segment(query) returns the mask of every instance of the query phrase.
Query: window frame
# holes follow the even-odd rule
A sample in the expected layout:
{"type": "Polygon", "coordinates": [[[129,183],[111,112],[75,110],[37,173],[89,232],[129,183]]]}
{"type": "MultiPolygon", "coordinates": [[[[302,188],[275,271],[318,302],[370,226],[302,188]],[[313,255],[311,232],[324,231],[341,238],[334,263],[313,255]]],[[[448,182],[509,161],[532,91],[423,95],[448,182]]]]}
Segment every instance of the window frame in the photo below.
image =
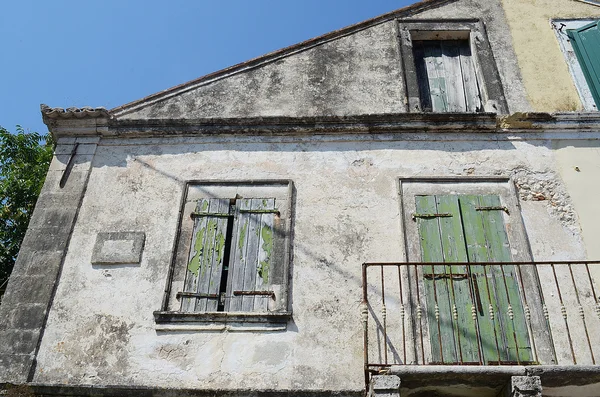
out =
{"type": "MultiPolygon", "coordinates": [[[[161,308],[153,313],[156,324],[176,325],[180,324],[201,323],[207,324],[242,323],[285,325],[291,317],[290,298],[291,235],[293,215],[294,185],[292,180],[240,180],[236,181],[220,180],[192,180],[186,182],[180,205],[179,217],[177,231],[174,241],[171,261],[161,308]],[[175,298],[174,284],[176,280],[187,268],[188,258],[193,230],[193,221],[189,215],[195,210],[196,201],[202,197],[190,197],[195,194],[189,193],[194,189],[208,192],[212,189],[214,193],[207,193],[206,198],[217,198],[228,199],[237,198],[235,193],[218,193],[239,191],[246,194],[261,188],[266,189],[278,189],[285,198],[284,208],[279,208],[281,215],[281,228],[284,232],[280,252],[276,260],[281,261],[283,279],[278,296],[281,302],[275,311],[263,312],[230,312],[226,311],[184,312],[175,309],[180,303],[175,298]],[[229,197],[219,197],[225,195],[229,197]]],[[[258,196],[248,195],[243,198],[259,198],[258,196]]],[[[199,326],[198,330],[205,329],[199,326]]]]}
{"type": "Polygon", "coordinates": [[[570,39],[567,34],[567,30],[577,29],[599,20],[596,18],[586,18],[584,19],[557,19],[550,21],[554,29],[559,45],[569,69],[574,84],[579,96],[581,102],[585,111],[595,112],[599,110],[598,105],[596,104],[589,86],[570,39]]]}
{"type": "Polygon", "coordinates": [[[422,112],[418,78],[412,44],[413,40],[445,40],[468,39],[470,44],[484,112],[504,114],[508,114],[508,107],[500,77],[483,22],[478,19],[459,19],[455,20],[398,20],[399,37],[404,74],[405,89],[407,98],[407,111],[413,113],[422,112]]]}

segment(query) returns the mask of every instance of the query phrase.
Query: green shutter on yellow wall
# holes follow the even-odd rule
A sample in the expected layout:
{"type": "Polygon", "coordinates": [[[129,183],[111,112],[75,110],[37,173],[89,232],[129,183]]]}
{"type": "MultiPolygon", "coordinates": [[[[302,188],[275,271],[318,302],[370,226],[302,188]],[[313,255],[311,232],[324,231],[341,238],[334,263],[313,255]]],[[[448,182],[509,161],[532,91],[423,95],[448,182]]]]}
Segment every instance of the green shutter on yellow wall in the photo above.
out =
{"type": "Polygon", "coordinates": [[[576,29],[566,31],[571,41],[572,45],[581,67],[584,75],[596,104],[600,109],[600,20],[576,29]]]}
{"type": "MultiPolygon", "coordinates": [[[[451,265],[424,266],[423,270],[425,291],[427,300],[427,315],[432,351],[432,363],[464,363],[479,362],[526,363],[532,360],[526,323],[514,266],[483,266],[474,264],[469,266],[451,265]],[[473,320],[473,308],[477,318],[473,320]]],[[[489,195],[435,195],[437,196],[416,196],[416,209],[418,213],[447,215],[442,217],[418,217],[423,262],[507,262],[512,259],[502,216],[499,196],[489,195]]]]}

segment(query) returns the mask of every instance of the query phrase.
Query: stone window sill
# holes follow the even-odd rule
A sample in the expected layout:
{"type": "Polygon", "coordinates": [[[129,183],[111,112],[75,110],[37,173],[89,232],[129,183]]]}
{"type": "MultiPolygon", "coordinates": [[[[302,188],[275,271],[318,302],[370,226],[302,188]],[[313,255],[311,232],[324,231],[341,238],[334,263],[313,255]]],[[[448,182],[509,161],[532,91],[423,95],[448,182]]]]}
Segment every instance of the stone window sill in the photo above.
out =
{"type": "Polygon", "coordinates": [[[286,331],[288,322],[292,316],[290,312],[255,313],[233,312],[220,312],[198,313],[179,312],[169,311],[155,311],[154,315],[157,331],[219,331],[223,330],[234,331],[286,331]]]}

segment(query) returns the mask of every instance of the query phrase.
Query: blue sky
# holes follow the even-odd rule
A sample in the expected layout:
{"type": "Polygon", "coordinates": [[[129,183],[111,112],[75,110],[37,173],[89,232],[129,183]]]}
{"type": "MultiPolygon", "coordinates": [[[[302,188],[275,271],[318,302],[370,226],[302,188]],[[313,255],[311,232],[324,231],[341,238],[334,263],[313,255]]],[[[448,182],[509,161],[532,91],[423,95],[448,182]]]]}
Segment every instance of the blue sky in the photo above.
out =
{"type": "Polygon", "coordinates": [[[55,107],[103,106],[109,109],[258,56],[411,4],[414,0],[219,0],[138,0],[73,1],[5,0],[0,3],[0,125],[14,133],[16,123],[30,131],[47,132],[39,111],[40,102],[55,107]]]}

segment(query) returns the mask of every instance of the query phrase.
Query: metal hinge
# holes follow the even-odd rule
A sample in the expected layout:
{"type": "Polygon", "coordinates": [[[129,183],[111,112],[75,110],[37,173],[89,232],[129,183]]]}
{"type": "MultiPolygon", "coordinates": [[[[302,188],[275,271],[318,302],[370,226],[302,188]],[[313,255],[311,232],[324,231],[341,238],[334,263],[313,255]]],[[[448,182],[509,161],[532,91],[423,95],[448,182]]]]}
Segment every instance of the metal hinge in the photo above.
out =
{"type": "MultiPolygon", "coordinates": [[[[230,213],[217,213],[197,212],[193,212],[190,214],[191,218],[204,217],[226,217],[233,216],[236,212],[230,209],[230,213]]],[[[238,213],[262,214],[267,214],[271,213],[275,214],[279,216],[281,212],[277,209],[266,209],[262,210],[258,209],[240,209],[238,213]]]]}
{"type": "Polygon", "coordinates": [[[177,292],[176,297],[177,301],[178,300],[182,297],[205,298],[210,299],[218,299],[220,295],[216,294],[206,294],[202,293],[186,292],[177,292]]]}
{"type": "Polygon", "coordinates": [[[507,214],[509,215],[510,214],[508,208],[504,206],[482,206],[478,207],[475,207],[475,210],[478,211],[490,211],[499,210],[503,211],[507,214]]]}
{"type": "Polygon", "coordinates": [[[444,278],[455,280],[461,280],[466,279],[468,278],[468,274],[464,274],[458,273],[459,274],[441,273],[437,274],[429,273],[427,274],[423,274],[424,278],[433,280],[442,279],[446,279],[444,278]]]}
{"type": "Polygon", "coordinates": [[[269,296],[274,299],[275,299],[275,293],[272,291],[243,291],[237,290],[239,291],[233,291],[233,295],[236,296],[269,296]]]}
{"type": "Polygon", "coordinates": [[[444,217],[452,217],[452,214],[448,213],[413,213],[412,215],[412,219],[415,220],[417,219],[415,218],[425,218],[444,217]]]}

